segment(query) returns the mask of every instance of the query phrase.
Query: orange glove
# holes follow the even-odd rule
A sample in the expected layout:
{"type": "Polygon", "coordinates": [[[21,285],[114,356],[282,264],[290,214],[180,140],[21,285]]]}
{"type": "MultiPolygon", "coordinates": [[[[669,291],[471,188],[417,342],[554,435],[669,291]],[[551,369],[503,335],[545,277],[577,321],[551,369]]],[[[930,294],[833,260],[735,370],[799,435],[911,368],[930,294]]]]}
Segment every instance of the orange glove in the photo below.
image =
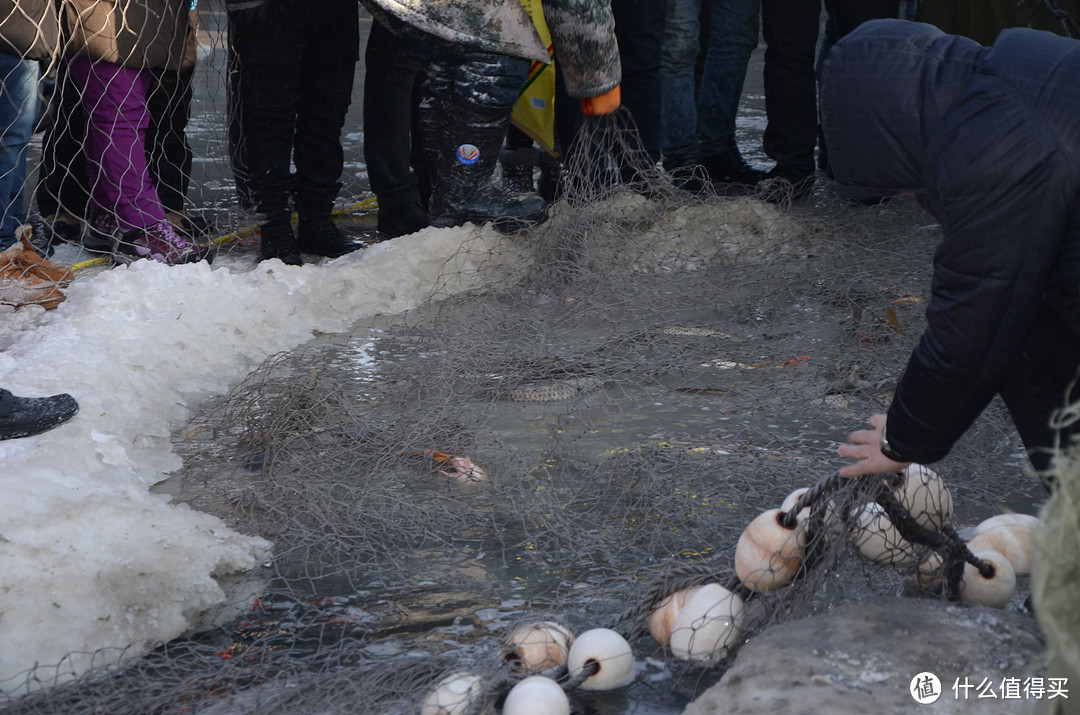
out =
{"type": "Polygon", "coordinates": [[[618,109],[621,103],[621,95],[620,86],[616,85],[614,88],[607,92],[598,96],[589,98],[581,98],[580,103],[583,114],[587,116],[593,116],[609,114],[618,109]]]}

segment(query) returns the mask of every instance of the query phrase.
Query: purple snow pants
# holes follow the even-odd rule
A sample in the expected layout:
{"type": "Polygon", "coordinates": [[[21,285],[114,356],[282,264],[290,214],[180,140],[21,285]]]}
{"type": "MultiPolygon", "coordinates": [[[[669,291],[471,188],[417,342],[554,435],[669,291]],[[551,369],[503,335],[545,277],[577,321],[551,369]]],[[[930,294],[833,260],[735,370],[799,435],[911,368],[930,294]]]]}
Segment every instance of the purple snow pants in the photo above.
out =
{"type": "Polygon", "coordinates": [[[91,208],[115,212],[121,231],[150,226],[165,218],[165,211],[151,181],[146,161],[145,134],[149,121],[146,100],[151,74],[148,69],[135,69],[84,57],[67,58],[70,76],[81,90],[83,107],[87,120],[84,146],[88,178],[92,193],[91,208]]]}

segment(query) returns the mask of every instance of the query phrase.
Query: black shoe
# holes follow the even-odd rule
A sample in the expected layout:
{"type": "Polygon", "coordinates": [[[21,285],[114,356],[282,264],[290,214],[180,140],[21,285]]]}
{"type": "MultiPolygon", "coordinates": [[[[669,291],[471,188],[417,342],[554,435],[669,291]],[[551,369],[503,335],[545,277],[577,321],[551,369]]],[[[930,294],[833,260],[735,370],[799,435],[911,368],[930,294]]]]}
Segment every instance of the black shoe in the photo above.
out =
{"type": "Polygon", "coordinates": [[[379,209],[377,215],[377,224],[378,232],[392,238],[411,234],[430,226],[430,221],[427,211],[418,203],[414,202],[400,206],[379,209]]]}
{"type": "Polygon", "coordinates": [[[502,189],[509,194],[531,193],[535,191],[534,174],[535,165],[539,162],[539,150],[530,146],[518,149],[502,149],[499,158],[502,176],[502,189]]]}
{"type": "Polygon", "coordinates": [[[167,211],[166,217],[173,227],[176,232],[192,240],[207,238],[212,230],[209,223],[204,217],[193,214],[186,210],[180,211],[167,211]]]}
{"type": "Polygon", "coordinates": [[[116,247],[122,235],[116,216],[113,212],[102,209],[97,209],[91,212],[87,228],[81,238],[81,245],[88,251],[98,253],[112,253],[116,247]]]}
{"type": "Polygon", "coordinates": [[[813,167],[802,167],[784,166],[778,164],[759,185],[762,199],[768,202],[778,204],[789,204],[809,196],[813,189],[815,180],[815,173],[813,167]]]}
{"type": "Polygon", "coordinates": [[[19,397],[6,390],[0,389],[0,440],[18,438],[35,435],[48,430],[67,421],[77,413],[79,408],[77,403],[71,395],[61,394],[39,398],[29,398],[19,397]]]}
{"type": "Polygon", "coordinates": [[[750,165],[737,153],[728,153],[702,157],[701,163],[705,168],[711,181],[718,184],[737,184],[747,186],[754,186],[766,177],[767,173],[750,165]]]}
{"type": "Polygon", "coordinates": [[[696,195],[705,194],[710,187],[710,181],[704,170],[700,165],[682,166],[673,166],[669,168],[665,164],[665,172],[669,175],[672,185],[678,189],[696,195]]]}
{"type": "Polygon", "coordinates": [[[275,221],[260,225],[260,249],[263,260],[277,258],[287,265],[299,266],[303,264],[296,236],[294,235],[291,225],[288,221],[275,221]]]}
{"type": "Polygon", "coordinates": [[[540,174],[537,186],[537,191],[543,199],[549,203],[553,202],[556,198],[558,185],[562,171],[562,164],[561,160],[550,155],[545,152],[541,154],[540,167],[540,174]]]}
{"type": "Polygon", "coordinates": [[[300,252],[335,258],[366,247],[363,243],[352,241],[345,236],[331,218],[311,219],[305,220],[302,216],[298,224],[297,241],[300,252]]]}
{"type": "Polygon", "coordinates": [[[86,222],[64,211],[58,211],[57,213],[42,218],[42,229],[49,242],[54,245],[62,241],[70,244],[79,245],[82,241],[87,228],[86,222]]]}

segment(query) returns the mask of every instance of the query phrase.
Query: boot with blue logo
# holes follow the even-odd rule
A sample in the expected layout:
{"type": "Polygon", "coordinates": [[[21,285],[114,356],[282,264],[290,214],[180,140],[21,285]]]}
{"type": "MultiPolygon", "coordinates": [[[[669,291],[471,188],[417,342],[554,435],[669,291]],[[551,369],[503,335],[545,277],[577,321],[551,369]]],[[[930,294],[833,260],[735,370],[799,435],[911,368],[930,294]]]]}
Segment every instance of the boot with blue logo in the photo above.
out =
{"type": "Polygon", "coordinates": [[[492,106],[473,101],[469,93],[455,92],[448,97],[440,98],[429,96],[423,98],[420,105],[420,122],[426,155],[432,170],[432,192],[430,202],[431,225],[439,227],[458,226],[468,222],[480,225],[491,222],[496,229],[505,233],[515,232],[542,222],[546,216],[547,202],[536,192],[510,194],[493,183],[493,176],[510,122],[511,106],[492,106]]]}

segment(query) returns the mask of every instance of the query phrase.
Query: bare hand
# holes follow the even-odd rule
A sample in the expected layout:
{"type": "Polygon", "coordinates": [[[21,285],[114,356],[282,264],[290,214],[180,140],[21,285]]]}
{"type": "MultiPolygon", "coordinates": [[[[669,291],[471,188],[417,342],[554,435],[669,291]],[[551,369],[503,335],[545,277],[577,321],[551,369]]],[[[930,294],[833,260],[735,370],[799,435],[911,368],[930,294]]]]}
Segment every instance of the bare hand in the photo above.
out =
{"type": "Polygon", "coordinates": [[[854,431],[848,435],[849,443],[838,447],[838,455],[855,460],[854,464],[842,468],[837,472],[844,477],[853,477],[872,474],[889,474],[902,471],[909,464],[894,461],[884,456],[880,449],[881,436],[886,423],[886,414],[874,414],[868,419],[872,429],[854,431]]]}

